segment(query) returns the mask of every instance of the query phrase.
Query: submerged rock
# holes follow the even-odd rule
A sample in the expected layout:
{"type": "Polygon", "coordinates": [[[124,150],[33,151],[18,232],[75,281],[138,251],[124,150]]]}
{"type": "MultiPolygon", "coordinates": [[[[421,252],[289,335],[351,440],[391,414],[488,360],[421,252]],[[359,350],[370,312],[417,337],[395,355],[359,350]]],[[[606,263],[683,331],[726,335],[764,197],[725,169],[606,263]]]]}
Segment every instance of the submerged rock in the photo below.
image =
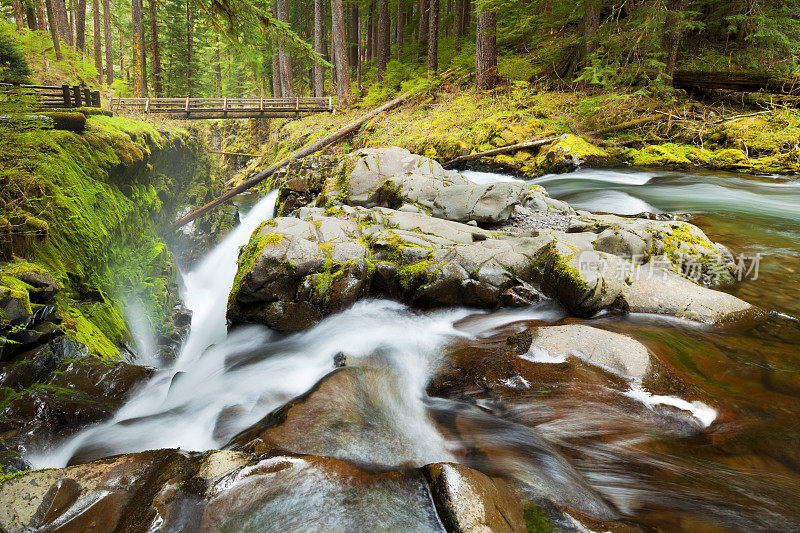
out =
{"type": "Polygon", "coordinates": [[[331,458],[293,455],[257,456],[227,451],[184,453],[174,450],[154,450],[104,459],[75,467],[24,473],[0,484],[0,529],[12,533],[31,530],[174,531],[350,531],[361,530],[396,531],[444,531],[442,523],[448,524],[448,531],[488,531],[483,525],[502,527],[495,531],[518,531],[522,519],[520,503],[505,483],[457,465],[433,465],[420,469],[371,470],[331,458]],[[440,517],[437,509],[448,512],[440,517]]]}
{"type": "MultiPolygon", "coordinates": [[[[302,207],[292,210],[293,217],[279,217],[261,224],[239,256],[239,269],[229,298],[227,317],[230,326],[248,322],[261,323],[282,331],[300,330],[364,297],[390,297],[419,307],[525,305],[546,296],[555,298],[577,317],[588,317],[604,310],[657,313],[709,323],[719,323],[756,313],[750,304],[700,285],[732,282],[736,266],[728,249],[709,240],[699,228],[683,222],[576,213],[568,204],[552,200],[541,187],[523,188],[519,183],[475,184],[457,173],[445,171],[437,163],[399,148],[362,150],[344,158],[332,174],[326,173],[324,190],[314,203],[325,207],[302,207]]],[[[313,183],[304,173],[302,181],[288,176],[294,190],[313,183]]],[[[295,190],[302,204],[310,203],[304,192],[295,190]]]]}

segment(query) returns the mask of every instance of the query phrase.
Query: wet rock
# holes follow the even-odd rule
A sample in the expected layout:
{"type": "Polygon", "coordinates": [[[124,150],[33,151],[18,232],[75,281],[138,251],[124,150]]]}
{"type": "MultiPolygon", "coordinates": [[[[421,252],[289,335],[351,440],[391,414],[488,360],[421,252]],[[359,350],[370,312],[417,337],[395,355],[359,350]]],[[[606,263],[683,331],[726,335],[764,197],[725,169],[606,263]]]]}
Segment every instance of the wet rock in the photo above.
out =
{"type": "Polygon", "coordinates": [[[63,341],[36,354],[40,357],[32,361],[21,360],[3,371],[2,378],[18,388],[13,392],[7,392],[6,404],[0,412],[0,435],[13,450],[24,450],[37,443],[47,443],[68,436],[87,424],[101,421],[110,417],[135,390],[137,386],[152,375],[152,369],[122,362],[106,363],[89,356],[76,361],[69,359],[58,366],[56,362],[65,359],[65,354],[76,354],[74,347],[63,341]],[[31,378],[22,373],[26,370],[36,371],[36,379],[47,377],[43,381],[30,384],[31,378]],[[58,372],[51,371],[54,366],[58,372]]]}
{"type": "Polygon", "coordinates": [[[576,356],[590,364],[595,365],[627,378],[643,379],[649,368],[650,358],[647,348],[631,337],[580,324],[569,324],[560,326],[541,327],[534,330],[530,348],[522,357],[534,360],[544,351],[548,357],[567,356],[576,356]]]}
{"type": "Polygon", "coordinates": [[[604,150],[589,143],[578,136],[567,134],[561,137],[540,151],[535,160],[539,173],[558,173],[569,172],[583,165],[594,167],[615,166],[621,162],[604,150]]]}
{"type": "Polygon", "coordinates": [[[520,203],[528,193],[521,184],[509,182],[489,184],[476,184],[457,172],[444,170],[436,161],[413,154],[402,148],[391,147],[376,149],[364,149],[348,156],[342,163],[337,176],[329,180],[326,190],[338,192],[327,196],[336,197],[346,190],[347,204],[368,207],[380,206],[398,208],[405,204],[413,204],[437,218],[462,222],[499,222],[507,220],[512,214],[513,206],[520,203]]]}
{"type": "Polygon", "coordinates": [[[424,467],[439,514],[447,530],[461,532],[527,532],[520,501],[509,484],[501,479],[493,479],[475,470],[454,463],[439,463],[424,467]]]}
{"type": "Polygon", "coordinates": [[[236,452],[181,453],[175,450],[155,450],[109,458],[69,468],[29,472],[0,484],[0,529],[12,533],[32,530],[109,531],[369,531],[443,531],[442,522],[453,524],[448,531],[520,531],[521,506],[507,484],[459,465],[431,465],[423,469],[406,468],[374,470],[327,457],[284,455],[254,457],[236,452]],[[448,514],[440,518],[437,508],[448,514]]]}
{"type": "Polygon", "coordinates": [[[37,348],[18,354],[0,369],[0,388],[6,387],[19,392],[30,387],[35,383],[46,381],[59,363],[69,358],[75,359],[89,355],[86,347],[64,337],[59,337],[37,348]]]}
{"type": "Polygon", "coordinates": [[[336,370],[324,377],[305,394],[290,401],[232,439],[225,448],[257,454],[280,450],[306,454],[329,456],[358,463],[366,462],[386,466],[417,463],[421,457],[433,461],[449,457],[446,451],[431,445],[431,436],[424,431],[425,412],[414,400],[411,386],[400,373],[384,366],[365,366],[365,361],[360,361],[361,366],[348,366],[336,370]]]}

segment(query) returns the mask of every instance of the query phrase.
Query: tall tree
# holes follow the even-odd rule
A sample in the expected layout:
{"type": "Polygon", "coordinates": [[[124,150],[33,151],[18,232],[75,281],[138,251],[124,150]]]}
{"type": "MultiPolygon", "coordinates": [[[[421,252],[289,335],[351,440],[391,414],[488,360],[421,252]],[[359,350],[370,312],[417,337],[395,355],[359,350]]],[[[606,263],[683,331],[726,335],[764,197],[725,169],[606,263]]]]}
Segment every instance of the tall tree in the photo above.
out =
{"type": "Polygon", "coordinates": [[[377,37],[378,51],[378,67],[379,77],[382,79],[387,67],[390,55],[390,36],[391,22],[389,12],[389,0],[379,0],[377,37]]]}
{"type": "MultiPolygon", "coordinates": [[[[324,38],[323,9],[323,0],[314,0],[314,49],[321,57],[324,52],[323,48],[324,38]]],[[[313,68],[314,88],[314,96],[319,97],[324,96],[324,73],[322,65],[315,61],[313,68]]]]}
{"type": "MultiPolygon", "coordinates": [[[[279,62],[281,77],[282,92],[284,97],[293,97],[295,92],[294,90],[293,71],[290,52],[284,47],[280,46],[278,52],[279,62]]],[[[283,22],[289,24],[288,0],[277,0],[277,19],[283,22]]]]}
{"type": "Polygon", "coordinates": [[[397,17],[396,30],[397,33],[396,38],[397,45],[396,52],[396,57],[399,62],[402,56],[402,52],[403,42],[404,37],[403,32],[405,24],[405,14],[403,8],[403,0],[397,0],[397,6],[396,19],[397,17]]]}
{"type": "Polygon", "coordinates": [[[185,4],[186,8],[185,14],[186,18],[186,74],[186,96],[193,96],[193,71],[192,67],[194,42],[194,27],[193,12],[191,8],[190,0],[186,0],[185,4]]]}
{"type": "Polygon", "coordinates": [[[662,49],[665,59],[665,64],[664,73],[666,77],[666,82],[671,85],[675,70],[682,31],[680,26],[681,20],[681,12],[685,7],[686,0],[668,0],[666,5],[667,11],[664,24],[662,40],[662,49]]]}
{"type": "Polygon", "coordinates": [[[479,9],[477,20],[476,45],[476,85],[479,90],[485,90],[493,88],[497,83],[497,41],[496,37],[497,29],[497,16],[494,10],[486,7],[479,9]]]}
{"type": "Polygon", "coordinates": [[[58,33],[57,24],[55,23],[54,0],[45,0],[47,17],[50,22],[49,27],[55,55],[57,60],[62,60],[63,57],[60,46],[60,37],[58,33]]]}
{"type": "Polygon", "coordinates": [[[421,53],[426,54],[427,52],[427,43],[429,32],[429,0],[419,0],[419,9],[420,13],[419,20],[419,28],[418,35],[421,53]]]}
{"type": "Polygon", "coordinates": [[[374,24],[375,12],[375,4],[374,0],[370,0],[368,12],[368,16],[366,46],[366,59],[369,60],[375,57],[374,29],[375,23],[374,24]]]}
{"type": "Polygon", "coordinates": [[[35,4],[37,20],[37,29],[44,32],[47,28],[46,9],[44,5],[44,0],[34,0],[35,4]]]}
{"type": "Polygon", "coordinates": [[[94,61],[95,67],[98,73],[98,85],[102,85],[103,81],[102,62],[102,43],[101,34],[99,0],[92,0],[93,33],[93,43],[94,61]]]}
{"type": "Polygon", "coordinates": [[[143,97],[144,93],[143,62],[144,51],[143,48],[143,32],[141,10],[141,0],[132,0],[132,26],[133,82],[133,91],[134,97],[143,97]]]}
{"type": "Polygon", "coordinates": [[[163,92],[163,69],[161,61],[161,57],[159,41],[159,36],[158,11],[157,0],[149,0],[150,20],[152,44],[151,43],[152,65],[153,89],[156,97],[162,96],[163,92]]]}
{"type": "Polygon", "coordinates": [[[72,33],[70,28],[70,24],[68,18],[65,0],[52,0],[52,3],[54,18],[48,16],[48,20],[55,23],[62,41],[71,46],[73,45],[72,33]]]}
{"type": "Polygon", "coordinates": [[[337,90],[340,108],[345,108],[349,106],[350,102],[350,71],[347,59],[346,38],[346,29],[344,19],[344,9],[342,0],[331,0],[332,22],[332,40],[336,62],[337,78],[337,90]]]}
{"type": "Polygon", "coordinates": [[[13,8],[15,21],[18,32],[23,32],[25,27],[25,23],[22,3],[18,0],[13,0],[13,8]]]}
{"type": "Polygon", "coordinates": [[[428,47],[428,76],[431,77],[436,75],[438,71],[438,56],[440,5],[440,0],[429,0],[429,18],[428,47]]]}
{"type": "Polygon", "coordinates": [[[455,0],[454,9],[453,27],[452,34],[456,39],[460,39],[464,35],[463,30],[464,23],[465,1],[463,0],[455,0]]]}
{"type": "Polygon", "coordinates": [[[573,50],[568,59],[565,66],[561,73],[561,77],[571,77],[585,66],[587,60],[597,47],[596,39],[596,35],[599,29],[601,4],[601,0],[583,0],[582,4],[583,10],[583,14],[578,25],[579,40],[577,45],[573,50]]]}
{"type": "Polygon", "coordinates": [[[104,37],[105,45],[106,77],[106,82],[109,86],[114,82],[113,44],[111,29],[111,15],[110,0],[103,0],[104,37]]]}
{"type": "Polygon", "coordinates": [[[76,35],[75,44],[78,50],[85,53],[86,43],[85,37],[86,9],[87,7],[86,0],[77,0],[77,10],[75,14],[75,21],[76,35]]]}
{"type": "Polygon", "coordinates": [[[354,1],[350,4],[349,10],[346,6],[346,14],[348,17],[348,33],[349,55],[349,60],[351,67],[357,64],[358,60],[358,41],[360,38],[359,13],[359,7],[358,2],[354,1]]]}

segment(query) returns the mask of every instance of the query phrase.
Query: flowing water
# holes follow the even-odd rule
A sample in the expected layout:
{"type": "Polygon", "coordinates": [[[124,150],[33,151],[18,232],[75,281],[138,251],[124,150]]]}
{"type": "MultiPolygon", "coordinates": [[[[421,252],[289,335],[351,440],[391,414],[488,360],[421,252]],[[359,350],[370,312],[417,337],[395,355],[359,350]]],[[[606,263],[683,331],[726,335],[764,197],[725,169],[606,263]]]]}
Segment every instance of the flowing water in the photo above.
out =
{"type": "MultiPolygon", "coordinates": [[[[334,356],[346,351],[348,366],[381,367],[380,398],[371,403],[370,431],[339,442],[331,456],[379,466],[420,465],[440,461],[461,461],[490,473],[515,477],[537,494],[593,520],[629,520],[670,530],[800,530],[800,408],[800,328],[793,315],[800,313],[800,183],[773,177],[586,169],[567,175],[542,177],[534,181],[579,209],[626,214],[649,212],[681,213],[737,253],[762,254],[759,277],[727,290],[774,313],[763,323],[731,329],[714,329],[645,316],[599,317],[591,325],[629,334],[646,344],[662,367],[678,376],[683,385],[670,394],[651,395],[636,382],[619,391],[582,369],[581,379],[563,380],[558,361],[537,360],[544,370],[537,384],[529,384],[519,400],[500,410],[483,403],[428,397],[425,388],[443,356],[459,346],[486,353],[526,326],[560,322],[565,314],[555,305],[489,313],[458,309],[421,313],[390,301],[366,300],[302,333],[283,336],[257,326],[225,332],[226,299],[235,273],[237,251],[260,222],[272,216],[276,196],[274,192],[250,207],[241,224],[183,278],[183,298],[193,314],[191,331],[174,363],[162,368],[113,418],[29,458],[37,467],[62,466],[113,454],[165,447],[201,450],[223,447],[232,437],[289,400],[304,393],[334,368],[334,356]],[[467,454],[464,439],[448,432],[446,420],[456,420],[482,454],[467,454]],[[682,416],[664,406],[684,408],[682,416]]],[[[515,178],[498,174],[468,173],[472,180],[488,182],[515,178]]]]}

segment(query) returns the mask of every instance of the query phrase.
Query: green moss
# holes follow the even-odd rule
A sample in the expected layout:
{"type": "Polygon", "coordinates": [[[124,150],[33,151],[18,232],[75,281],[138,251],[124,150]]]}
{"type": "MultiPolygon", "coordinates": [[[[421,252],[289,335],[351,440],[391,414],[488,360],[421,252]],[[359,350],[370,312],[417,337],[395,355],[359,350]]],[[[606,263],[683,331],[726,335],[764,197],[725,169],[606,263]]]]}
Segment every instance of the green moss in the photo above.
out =
{"type": "Polygon", "coordinates": [[[260,234],[263,229],[271,226],[270,221],[266,221],[259,225],[253,232],[249,241],[241,251],[238,260],[238,268],[228,300],[228,308],[230,309],[233,305],[246,275],[250,272],[256,260],[266,247],[281,243],[283,239],[282,234],[272,232],[261,235],[260,234]]]}
{"type": "Polygon", "coordinates": [[[545,511],[543,510],[537,505],[533,503],[529,503],[524,506],[523,512],[524,514],[524,519],[529,533],[554,533],[558,531],[545,511]]]}
{"type": "Polygon", "coordinates": [[[435,272],[431,272],[430,268],[436,265],[435,261],[429,259],[425,259],[408,265],[401,265],[398,269],[398,277],[401,287],[408,292],[413,292],[421,286],[435,281],[436,277],[435,272]]]}

